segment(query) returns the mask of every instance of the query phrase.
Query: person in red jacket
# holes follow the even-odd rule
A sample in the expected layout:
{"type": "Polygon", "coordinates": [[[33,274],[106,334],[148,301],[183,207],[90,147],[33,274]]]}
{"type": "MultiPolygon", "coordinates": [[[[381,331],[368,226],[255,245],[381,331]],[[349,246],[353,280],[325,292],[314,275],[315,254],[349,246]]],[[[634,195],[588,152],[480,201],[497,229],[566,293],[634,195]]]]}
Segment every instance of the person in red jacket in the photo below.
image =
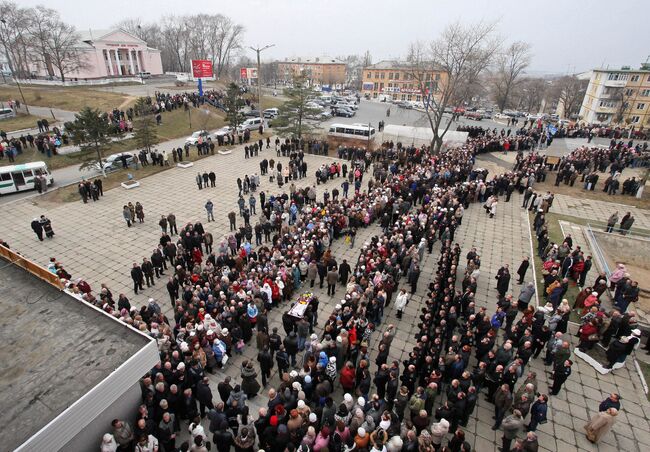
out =
{"type": "Polygon", "coordinates": [[[355,384],[355,368],[351,362],[347,362],[343,368],[340,373],[340,382],[345,392],[350,392],[350,393],[354,390],[355,384]]]}
{"type": "Polygon", "coordinates": [[[584,352],[592,348],[595,343],[599,340],[598,332],[598,328],[594,321],[591,321],[581,327],[579,332],[580,336],[580,341],[578,347],[580,351],[584,352]]]}

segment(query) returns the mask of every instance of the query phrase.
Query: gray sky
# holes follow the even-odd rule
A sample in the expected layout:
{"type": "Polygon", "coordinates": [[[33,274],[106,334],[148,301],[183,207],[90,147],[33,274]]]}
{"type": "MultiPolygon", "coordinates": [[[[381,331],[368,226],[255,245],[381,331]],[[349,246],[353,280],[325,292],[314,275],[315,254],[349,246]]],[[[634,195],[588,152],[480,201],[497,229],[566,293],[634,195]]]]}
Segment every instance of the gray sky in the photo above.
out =
{"type": "Polygon", "coordinates": [[[559,73],[578,72],[603,65],[613,67],[628,65],[636,67],[650,56],[648,25],[650,0],[623,0],[614,5],[608,0],[549,0],[542,2],[526,0],[312,0],[206,0],[197,2],[173,0],[18,0],[19,5],[27,6],[44,4],[59,11],[65,20],[81,29],[106,28],[125,18],[138,17],[147,23],[169,14],[221,13],[246,26],[245,44],[254,46],[273,43],[277,46],[264,52],[264,59],[296,56],[361,54],[369,49],[374,61],[405,56],[409,43],[418,40],[427,41],[435,38],[446,25],[457,20],[469,23],[499,20],[500,35],[507,41],[522,40],[532,44],[533,58],[529,71],[559,73]]]}

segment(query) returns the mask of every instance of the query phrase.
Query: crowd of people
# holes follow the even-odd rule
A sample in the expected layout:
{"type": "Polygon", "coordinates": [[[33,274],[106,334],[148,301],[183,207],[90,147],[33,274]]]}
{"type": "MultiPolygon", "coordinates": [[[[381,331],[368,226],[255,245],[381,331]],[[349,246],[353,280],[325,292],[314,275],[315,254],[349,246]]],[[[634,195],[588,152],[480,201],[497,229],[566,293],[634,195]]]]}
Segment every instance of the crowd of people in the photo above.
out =
{"type": "MultiPolygon", "coordinates": [[[[565,294],[569,277],[584,287],[591,259],[568,242],[537,247],[544,260],[546,306],[534,308],[535,284],[525,282],[526,264],[517,269],[522,290],[513,297],[508,264],[496,273],[498,298],[494,306],[478,306],[475,301],[482,260],[476,249],[464,250],[453,239],[470,204],[491,202],[489,213],[497,201],[509,202],[515,190],[524,195],[524,207],[535,210],[537,238],[545,238],[544,215],[553,204],[553,194],[535,194],[534,184],[545,177],[545,158],[533,152],[524,157],[520,146],[514,170],[489,178],[486,170],[473,167],[474,155],[494,136],[471,138],[467,144],[438,155],[425,147],[384,146],[382,152],[367,154],[365,150],[338,150],[351,163],[336,162],[317,169],[331,179],[341,175],[342,186],[317,198],[314,185],[296,188],[293,169],[289,191],[260,190],[258,218],[254,226],[243,215],[257,213],[253,186],[261,185],[257,175],[242,179],[239,206],[243,223],[237,228],[235,211],[229,213],[232,234],[218,244],[198,220],[177,228],[174,214],[160,217],[161,234],[151,256],[132,266],[135,294],[159,280],[166,283],[173,315],[165,315],[159,301],[152,298],[138,310],[124,294],[115,295],[104,285],[97,296],[80,280],[67,282],[69,290],[158,341],[161,362],[141,380],[142,402],[134,421],[115,419],[102,442],[102,450],[171,451],[239,450],[294,451],[348,450],[371,451],[471,451],[464,429],[477,406],[481,392],[494,407],[494,430],[501,430],[502,450],[537,451],[536,427],[546,421],[548,398],[560,392],[572,369],[565,294]],[[376,223],[381,231],[363,242],[356,262],[349,263],[332,252],[332,241],[343,240],[353,248],[357,232],[376,223]],[[407,358],[401,361],[391,359],[391,346],[403,322],[416,325],[407,358]],[[439,241],[439,250],[423,301],[412,309],[413,295],[422,287],[423,261],[439,241]],[[544,363],[552,367],[553,380],[547,391],[540,389],[536,374],[526,367],[544,351],[544,363]],[[209,377],[236,361],[241,378],[222,380],[214,395],[209,377]],[[250,413],[247,401],[261,394],[263,386],[269,400],[258,413],[250,413]],[[309,299],[303,314],[296,317],[290,313],[298,294],[309,299]],[[274,309],[281,312],[283,335],[268,320],[274,309]],[[311,293],[316,284],[328,286],[326,302],[311,293]],[[381,327],[392,302],[398,322],[381,327]],[[256,347],[257,359],[238,358],[246,347],[256,347]],[[272,370],[277,365],[279,381],[270,389],[272,370]],[[351,177],[355,193],[343,186],[351,177]],[[201,422],[205,415],[210,423],[206,429],[201,422]]],[[[618,360],[628,351],[617,346],[635,341],[634,315],[623,308],[635,286],[624,273],[613,288],[619,314],[611,313],[612,354],[618,360]]],[[[599,439],[610,426],[619,406],[609,406],[586,427],[591,438],[599,439]]],[[[125,221],[145,220],[142,206],[124,206],[125,221]]],[[[603,312],[594,302],[582,318],[588,324],[603,312]]],[[[300,164],[300,142],[288,154],[300,164]]],[[[207,202],[208,221],[214,218],[207,202]]]]}
{"type": "Polygon", "coordinates": [[[635,176],[624,178],[623,171],[628,167],[634,168],[647,165],[648,156],[645,148],[637,143],[634,147],[632,142],[627,144],[613,140],[609,147],[594,147],[584,146],[577,148],[569,154],[561,158],[556,171],[555,186],[564,185],[574,186],[579,177],[579,185],[590,192],[595,190],[602,173],[608,174],[604,179],[602,191],[610,195],[623,194],[621,195],[635,196],[643,182],[642,178],[635,176]]]}

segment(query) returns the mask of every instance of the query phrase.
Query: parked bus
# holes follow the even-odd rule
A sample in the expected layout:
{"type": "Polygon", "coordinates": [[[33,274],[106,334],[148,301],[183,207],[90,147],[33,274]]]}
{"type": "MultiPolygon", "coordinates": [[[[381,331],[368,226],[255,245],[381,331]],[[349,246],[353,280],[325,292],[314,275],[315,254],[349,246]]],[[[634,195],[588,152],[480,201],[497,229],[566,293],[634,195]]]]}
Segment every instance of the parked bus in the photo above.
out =
{"type": "Polygon", "coordinates": [[[53,185],[53,176],[49,171],[45,162],[39,161],[16,165],[0,167],[0,195],[14,193],[18,191],[22,191],[34,189],[34,176],[45,176],[48,185],[53,185]]]}
{"type": "Polygon", "coordinates": [[[329,129],[328,136],[346,138],[351,138],[365,140],[374,140],[376,131],[375,128],[366,124],[330,124],[329,129]]]}

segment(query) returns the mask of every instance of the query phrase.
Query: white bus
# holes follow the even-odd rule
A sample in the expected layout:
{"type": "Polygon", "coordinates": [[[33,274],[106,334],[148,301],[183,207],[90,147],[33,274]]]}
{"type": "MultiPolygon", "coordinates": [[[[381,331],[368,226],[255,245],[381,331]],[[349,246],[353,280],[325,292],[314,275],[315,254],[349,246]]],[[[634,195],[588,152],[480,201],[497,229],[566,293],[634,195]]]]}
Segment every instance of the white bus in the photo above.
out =
{"type": "Polygon", "coordinates": [[[0,195],[13,193],[26,190],[34,189],[34,176],[45,176],[48,185],[53,185],[53,176],[49,171],[45,162],[39,161],[16,165],[0,167],[0,195]]]}
{"type": "Polygon", "coordinates": [[[330,124],[328,135],[333,137],[350,138],[365,140],[374,140],[376,132],[374,127],[364,124],[357,123],[353,124],[330,124]]]}

